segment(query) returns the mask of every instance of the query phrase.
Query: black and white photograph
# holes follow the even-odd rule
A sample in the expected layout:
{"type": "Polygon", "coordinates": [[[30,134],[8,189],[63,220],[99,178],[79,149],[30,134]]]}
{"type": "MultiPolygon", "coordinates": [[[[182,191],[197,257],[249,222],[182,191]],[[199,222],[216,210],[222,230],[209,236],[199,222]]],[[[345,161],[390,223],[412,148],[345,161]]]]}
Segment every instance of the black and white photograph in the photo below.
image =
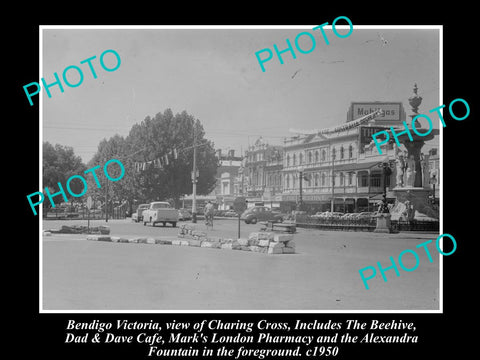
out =
{"type": "Polygon", "coordinates": [[[27,358],[149,359],[192,358],[255,360],[302,358],[462,358],[474,353],[476,326],[476,205],[477,101],[473,10],[461,3],[421,7],[418,3],[384,4],[333,4],[282,4],[263,13],[262,5],[227,4],[218,13],[206,4],[179,4],[181,10],[162,5],[111,4],[105,13],[101,4],[55,8],[53,4],[24,5],[13,32],[6,26],[4,51],[8,61],[5,105],[13,115],[4,120],[5,154],[10,162],[5,169],[4,254],[13,259],[4,271],[6,308],[12,314],[6,323],[8,351],[27,358]]]}
{"type": "Polygon", "coordinates": [[[310,26],[223,26],[79,27],[45,26],[41,28],[42,91],[27,100],[41,103],[42,161],[44,197],[41,204],[37,194],[28,200],[42,218],[40,303],[42,311],[172,311],[362,311],[441,311],[441,255],[435,242],[440,233],[442,198],[442,127],[438,114],[429,110],[439,107],[441,84],[441,26],[350,26],[351,20],[345,17],[321,29],[310,26]]]}

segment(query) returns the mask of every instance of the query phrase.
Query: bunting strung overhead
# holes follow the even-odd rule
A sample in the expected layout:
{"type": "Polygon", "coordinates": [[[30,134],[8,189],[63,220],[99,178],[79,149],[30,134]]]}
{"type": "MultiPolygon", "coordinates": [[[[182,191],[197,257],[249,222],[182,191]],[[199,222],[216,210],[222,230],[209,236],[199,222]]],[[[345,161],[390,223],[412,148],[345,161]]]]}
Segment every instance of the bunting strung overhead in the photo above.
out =
{"type": "Polygon", "coordinates": [[[174,148],[170,150],[165,154],[153,160],[142,162],[136,162],[134,163],[134,167],[136,172],[144,171],[150,166],[161,169],[170,164],[171,158],[175,159],[174,160],[178,159],[178,149],[174,148]]]}

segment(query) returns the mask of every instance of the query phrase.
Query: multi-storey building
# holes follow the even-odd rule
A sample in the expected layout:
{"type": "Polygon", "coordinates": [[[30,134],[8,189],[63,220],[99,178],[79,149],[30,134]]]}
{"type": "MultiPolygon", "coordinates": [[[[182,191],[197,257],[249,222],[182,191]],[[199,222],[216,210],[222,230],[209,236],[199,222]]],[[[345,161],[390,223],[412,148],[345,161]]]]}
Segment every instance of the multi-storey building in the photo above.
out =
{"type": "MultiPolygon", "coordinates": [[[[381,165],[384,160],[394,160],[398,151],[397,147],[391,143],[382,146],[382,155],[380,155],[376,147],[372,145],[372,134],[383,129],[387,125],[404,121],[405,113],[401,103],[371,103],[363,104],[353,102],[348,112],[347,123],[326,131],[319,130],[285,139],[284,148],[283,171],[283,190],[282,199],[283,207],[289,209],[295,209],[301,200],[305,208],[314,211],[326,211],[332,209],[332,201],[334,211],[351,212],[371,211],[375,209],[383,192],[384,181],[381,165]],[[384,111],[383,116],[364,122],[352,121],[357,119],[352,114],[361,113],[362,117],[380,108],[384,111]],[[302,182],[302,190],[300,193],[300,182],[302,182]],[[388,109],[388,116],[384,108],[388,109]]],[[[395,186],[395,173],[386,178],[386,185],[389,190],[395,186]]]]}
{"type": "Polygon", "coordinates": [[[244,195],[251,201],[262,201],[268,203],[273,201],[273,196],[282,191],[282,146],[269,145],[261,136],[253,145],[249,147],[245,153],[245,161],[243,171],[243,183],[245,187],[244,195]]]}

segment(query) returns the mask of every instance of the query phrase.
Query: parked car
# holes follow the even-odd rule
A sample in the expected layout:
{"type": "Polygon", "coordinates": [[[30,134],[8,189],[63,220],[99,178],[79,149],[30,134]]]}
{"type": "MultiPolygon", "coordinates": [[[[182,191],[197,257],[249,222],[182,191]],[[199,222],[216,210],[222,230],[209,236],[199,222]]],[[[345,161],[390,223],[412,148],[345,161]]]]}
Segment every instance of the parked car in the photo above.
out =
{"type": "Polygon", "coordinates": [[[192,219],[192,215],[189,210],[185,209],[186,208],[182,208],[178,210],[179,217],[179,221],[187,221],[192,219]]]}
{"type": "Polygon", "coordinates": [[[254,206],[244,211],[241,216],[241,219],[245,221],[246,224],[255,224],[259,221],[269,221],[282,222],[283,218],[281,212],[273,211],[269,208],[264,206],[254,206]]]}
{"type": "Polygon", "coordinates": [[[153,227],[157,223],[162,223],[165,227],[167,223],[171,223],[173,227],[175,227],[179,217],[178,210],[172,208],[168,202],[151,202],[148,209],[144,210],[143,215],[143,224],[145,225],[149,222],[153,227]]]}
{"type": "Polygon", "coordinates": [[[225,212],[224,216],[229,217],[237,217],[238,215],[236,211],[232,210],[229,210],[225,212]]]}
{"type": "Polygon", "coordinates": [[[144,210],[148,209],[150,205],[151,204],[140,204],[137,209],[132,215],[132,221],[139,222],[143,220],[143,214],[144,210]]]}

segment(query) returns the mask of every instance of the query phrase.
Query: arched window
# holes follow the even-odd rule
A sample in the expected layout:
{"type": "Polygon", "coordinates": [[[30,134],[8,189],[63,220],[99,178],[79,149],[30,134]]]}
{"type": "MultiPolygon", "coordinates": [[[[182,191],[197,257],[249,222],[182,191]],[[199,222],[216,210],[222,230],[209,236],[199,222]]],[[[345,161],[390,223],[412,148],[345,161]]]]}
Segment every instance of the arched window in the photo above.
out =
{"type": "Polygon", "coordinates": [[[326,152],[323,148],[321,155],[322,153],[321,160],[321,161],[325,161],[326,159],[326,152]]]}
{"type": "Polygon", "coordinates": [[[318,163],[319,161],[319,152],[317,149],[315,152],[315,163],[318,163]]]}
{"type": "Polygon", "coordinates": [[[349,154],[349,158],[352,158],[353,156],[353,146],[351,145],[349,145],[349,150],[348,148],[349,154]]]}

